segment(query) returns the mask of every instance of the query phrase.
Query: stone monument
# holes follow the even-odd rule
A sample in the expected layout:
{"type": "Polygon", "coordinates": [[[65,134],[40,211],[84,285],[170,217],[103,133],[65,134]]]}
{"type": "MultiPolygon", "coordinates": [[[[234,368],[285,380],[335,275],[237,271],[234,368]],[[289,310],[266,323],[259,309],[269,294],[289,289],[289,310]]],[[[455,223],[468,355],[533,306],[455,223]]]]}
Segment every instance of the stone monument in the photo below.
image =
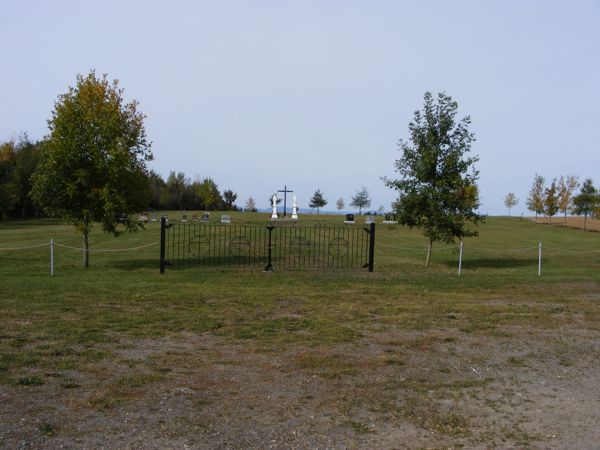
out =
{"type": "Polygon", "coordinates": [[[277,209],[277,197],[275,193],[272,198],[272,211],[271,220],[276,219],[278,218],[277,209]]]}
{"type": "Polygon", "coordinates": [[[296,220],[298,219],[297,211],[298,207],[296,200],[296,196],[294,194],[293,199],[293,205],[292,215],[291,219],[296,220]]]}

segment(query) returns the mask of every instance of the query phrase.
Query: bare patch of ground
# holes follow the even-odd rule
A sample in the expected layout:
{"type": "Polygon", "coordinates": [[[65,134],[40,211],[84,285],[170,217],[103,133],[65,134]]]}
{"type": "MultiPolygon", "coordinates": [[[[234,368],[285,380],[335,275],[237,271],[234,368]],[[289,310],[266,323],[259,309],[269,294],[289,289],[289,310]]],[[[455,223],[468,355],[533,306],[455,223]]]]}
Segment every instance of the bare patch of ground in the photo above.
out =
{"type": "Polygon", "coordinates": [[[14,385],[0,385],[0,445],[4,448],[409,448],[594,448],[600,440],[600,384],[600,343],[598,332],[572,328],[536,330],[512,326],[497,329],[492,333],[472,333],[451,329],[423,332],[392,330],[366,335],[356,342],[315,347],[292,344],[287,348],[259,344],[252,340],[233,341],[210,334],[183,333],[160,339],[133,340],[101,345],[115,356],[86,365],[78,370],[30,373],[14,385]]]}

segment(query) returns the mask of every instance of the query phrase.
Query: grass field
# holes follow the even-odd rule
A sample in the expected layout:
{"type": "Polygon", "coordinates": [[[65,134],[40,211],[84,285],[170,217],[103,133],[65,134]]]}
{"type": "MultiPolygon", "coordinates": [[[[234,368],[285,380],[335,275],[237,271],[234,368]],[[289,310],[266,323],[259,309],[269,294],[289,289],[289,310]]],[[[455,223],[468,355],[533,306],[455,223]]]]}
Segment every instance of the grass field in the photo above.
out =
{"type": "MultiPolygon", "coordinates": [[[[158,272],[159,224],[150,222],[144,231],[115,239],[95,229],[90,238],[91,250],[148,247],[130,251],[91,253],[89,270],[81,269],[80,238],[73,228],[52,220],[0,224],[0,249],[31,246],[56,240],[55,277],[49,277],[49,246],[22,250],[0,250],[0,418],[0,447],[56,447],[61,446],[247,448],[318,448],[593,447],[600,439],[595,423],[600,420],[598,380],[600,348],[600,235],[506,218],[489,218],[476,238],[465,240],[461,277],[457,275],[458,251],[445,244],[434,245],[433,266],[424,268],[426,241],[418,231],[378,224],[374,274],[361,270],[292,270],[267,273],[252,268],[196,267],[158,272]],[[538,277],[538,244],[542,242],[542,277],[538,277]]],[[[266,214],[232,214],[234,222],[266,223],[266,214]]],[[[320,222],[342,224],[341,216],[303,216],[300,224],[320,222]]]]}
{"type": "Polygon", "coordinates": [[[600,231],[600,220],[588,217],[585,221],[583,216],[568,216],[565,221],[565,218],[561,216],[554,216],[551,221],[549,217],[539,217],[538,220],[539,223],[550,224],[553,226],[563,226],[575,229],[583,229],[584,221],[586,226],[586,230],[593,231],[597,232],[600,231]]]}

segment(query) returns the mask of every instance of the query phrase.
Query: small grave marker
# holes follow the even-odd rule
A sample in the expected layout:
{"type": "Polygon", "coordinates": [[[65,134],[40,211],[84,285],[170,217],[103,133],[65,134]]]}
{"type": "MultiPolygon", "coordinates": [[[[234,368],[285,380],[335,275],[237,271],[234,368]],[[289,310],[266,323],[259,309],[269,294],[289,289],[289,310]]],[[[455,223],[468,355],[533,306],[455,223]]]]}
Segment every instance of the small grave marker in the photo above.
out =
{"type": "Polygon", "coordinates": [[[346,214],[344,223],[347,224],[355,224],[355,218],[354,214],[346,214]]]}
{"type": "Polygon", "coordinates": [[[384,220],[381,222],[384,224],[396,224],[398,223],[396,215],[391,213],[388,213],[384,215],[384,220]]]}

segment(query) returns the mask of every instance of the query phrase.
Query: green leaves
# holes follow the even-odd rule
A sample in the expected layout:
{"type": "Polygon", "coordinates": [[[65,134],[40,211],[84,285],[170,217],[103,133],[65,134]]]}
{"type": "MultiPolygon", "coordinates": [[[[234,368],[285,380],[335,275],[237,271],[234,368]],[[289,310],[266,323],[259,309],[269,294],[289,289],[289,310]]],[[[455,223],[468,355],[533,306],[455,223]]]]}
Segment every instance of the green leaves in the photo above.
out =
{"type": "Polygon", "coordinates": [[[128,219],[119,222],[118,217],[143,210],[146,206],[149,192],[146,162],[152,159],[150,144],[147,140],[143,123],[144,115],[138,111],[136,101],[125,103],[123,99],[123,90],[119,88],[117,80],[110,82],[105,74],[98,78],[93,70],[87,76],[77,75],[77,85],[58,97],[51,118],[48,122],[50,133],[41,155],[41,161],[33,176],[32,198],[50,215],[67,219],[86,235],[90,231],[92,222],[100,222],[103,230],[117,235],[121,233],[120,224],[128,231],[135,231],[138,227],[137,223],[128,219]]]}
{"type": "Polygon", "coordinates": [[[439,240],[451,242],[458,238],[477,235],[476,231],[467,228],[467,222],[476,224],[483,220],[475,211],[479,205],[477,184],[478,172],[473,166],[478,160],[478,156],[467,156],[475,137],[468,129],[471,122],[468,116],[456,122],[458,104],[449,96],[441,92],[435,101],[431,92],[425,92],[423,110],[415,112],[413,122],[409,123],[410,141],[399,141],[399,147],[403,154],[401,159],[395,161],[395,168],[401,178],[395,179],[384,178],[385,185],[399,192],[399,199],[393,204],[399,216],[399,222],[410,227],[420,228],[431,242],[439,240]]]}
{"type": "Polygon", "coordinates": [[[318,188],[318,190],[314,192],[313,196],[310,201],[309,206],[309,207],[313,208],[317,208],[317,213],[319,212],[319,208],[324,206],[329,202],[324,198],[324,194],[318,188]]]}

